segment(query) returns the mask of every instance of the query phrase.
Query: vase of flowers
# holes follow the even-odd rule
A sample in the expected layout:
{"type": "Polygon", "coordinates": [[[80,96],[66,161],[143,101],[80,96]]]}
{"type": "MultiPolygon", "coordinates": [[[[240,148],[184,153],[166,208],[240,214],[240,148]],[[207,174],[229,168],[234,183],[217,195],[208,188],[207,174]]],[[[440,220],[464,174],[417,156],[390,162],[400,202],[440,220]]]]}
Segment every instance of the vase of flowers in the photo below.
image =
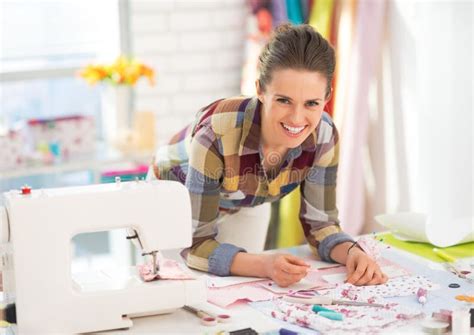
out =
{"type": "Polygon", "coordinates": [[[115,61],[109,64],[90,64],[80,71],[79,75],[91,85],[102,84],[102,99],[101,103],[102,111],[102,128],[104,131],[104,136],[108,141],[117,139],[120,130],[127,129],[130,125],[130,114],[132,103],[132,89],[141,78],[146,78],[152,87],[155,83],[155,74],[153,69],[135,59],[123,55],[118,57],[115,61]]]}

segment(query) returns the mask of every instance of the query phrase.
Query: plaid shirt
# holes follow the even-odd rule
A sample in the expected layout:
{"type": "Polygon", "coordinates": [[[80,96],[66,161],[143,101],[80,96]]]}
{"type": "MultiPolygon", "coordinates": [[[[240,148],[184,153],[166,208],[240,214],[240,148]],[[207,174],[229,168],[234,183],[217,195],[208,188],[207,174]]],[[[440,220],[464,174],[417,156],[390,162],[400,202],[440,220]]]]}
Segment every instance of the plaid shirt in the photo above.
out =
{"type": "Polygon", "coordinates": [[[242,207],[250,207],[278,200],[299,186],[301,193],[301,203],[300,218],[306,238],[315,254],[324,260],[330,261],[330,251],[335,245],[353,239],[340,230],[335,201],[336,178],[338,159],[338,133],[329,115],[324,113],[316,129],[300,146],[290,150],[276,175],[271,177],[264,172],[262,165],[262,152],[260,147],[261,133],[261,103],[257,98],[236,97],[219,100],[200,110],[197,114],[194,122],[174,136],[168,145],[160,148],[154,160],[152,177],[182,182],[188,189],[191,197],[193,225],[193,244],[186,254],[187,266],[219,275],[229,275],[232,262],[236,253],[245,250],[230,244],[221,244],[215,240],[217,233],[216,222],[221,212],[233,212],[242,207]]]}

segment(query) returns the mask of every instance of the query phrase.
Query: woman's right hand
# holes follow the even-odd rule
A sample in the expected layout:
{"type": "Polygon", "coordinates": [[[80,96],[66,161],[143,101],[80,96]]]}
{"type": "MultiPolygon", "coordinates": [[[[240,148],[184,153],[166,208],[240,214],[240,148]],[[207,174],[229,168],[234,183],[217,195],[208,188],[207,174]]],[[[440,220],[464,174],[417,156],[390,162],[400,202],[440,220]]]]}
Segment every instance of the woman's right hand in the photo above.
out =
{"type": "Polygon", "coordinates": [[[265,255],[264,268],[265,274],[277,284],[281,287],[286,287],[298,282],[307,275],[310,267],[304,260],[295,256],[288,254],[272,254],[270,255],[265,255]]]}

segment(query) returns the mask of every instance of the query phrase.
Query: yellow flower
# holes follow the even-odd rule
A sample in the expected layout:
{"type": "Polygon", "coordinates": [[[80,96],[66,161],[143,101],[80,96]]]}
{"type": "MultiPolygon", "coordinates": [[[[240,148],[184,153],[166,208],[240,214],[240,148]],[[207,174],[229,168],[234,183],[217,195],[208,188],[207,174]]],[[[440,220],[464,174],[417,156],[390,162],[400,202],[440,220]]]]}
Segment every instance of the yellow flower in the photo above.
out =
{"type": "Polygon", "coordinates": [[[146,77],[150,85],[154,85],[155,81],[154,79],[155,75],[154,70],[138,61],[121,55],[111,64],[88,65],[78,74],[90,84],[95,84],[98,82],[108,82],[117,85],[127,85],[134,86],[141,77],[146,77]]]}
{"type": "Polygon", "coordinates": [[[107,77],[107,72],[103,67],[99,66],[92,65],[88,65],[85,69],[80,72],[79,75],[85,79],[88,83],[93,85],[107,77]]]}

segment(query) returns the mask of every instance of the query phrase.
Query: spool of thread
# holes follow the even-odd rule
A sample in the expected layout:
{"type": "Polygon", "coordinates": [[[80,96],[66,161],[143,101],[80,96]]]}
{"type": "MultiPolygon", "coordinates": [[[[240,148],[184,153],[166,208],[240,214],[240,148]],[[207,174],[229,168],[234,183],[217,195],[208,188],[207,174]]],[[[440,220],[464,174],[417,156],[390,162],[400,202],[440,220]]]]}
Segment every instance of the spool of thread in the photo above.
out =
{"type": "Polygon", "coordinates": [[[437,335],[438,334],[443,334],[447,331],[449,327],[449,323],[445,322],[438,321],[432,318],[428,318],[423,321],[421,325],[424,332],[437,335]]]}
{"type": "Polygon", "coordinates": [[[216,319],[212,317],[205,316],[200,319],[201,324],[205,326],[212,326],[217,325],[217,319],[216,319]]]}
{"type": "Polygon", "coordinates": [[[470,315],[469,311],[465,310],[454,310],[452,314],[452,333],[458,335],[469,335],[470,333],[470,315]]]}
{"type": "Polygon", "coordinates": [[[433,312],[432,314],[432,318],[438,321],[446,322],[450,324],[451,324],[452,320],[452,311],[442,309],[437,312],[433,312]]]}

